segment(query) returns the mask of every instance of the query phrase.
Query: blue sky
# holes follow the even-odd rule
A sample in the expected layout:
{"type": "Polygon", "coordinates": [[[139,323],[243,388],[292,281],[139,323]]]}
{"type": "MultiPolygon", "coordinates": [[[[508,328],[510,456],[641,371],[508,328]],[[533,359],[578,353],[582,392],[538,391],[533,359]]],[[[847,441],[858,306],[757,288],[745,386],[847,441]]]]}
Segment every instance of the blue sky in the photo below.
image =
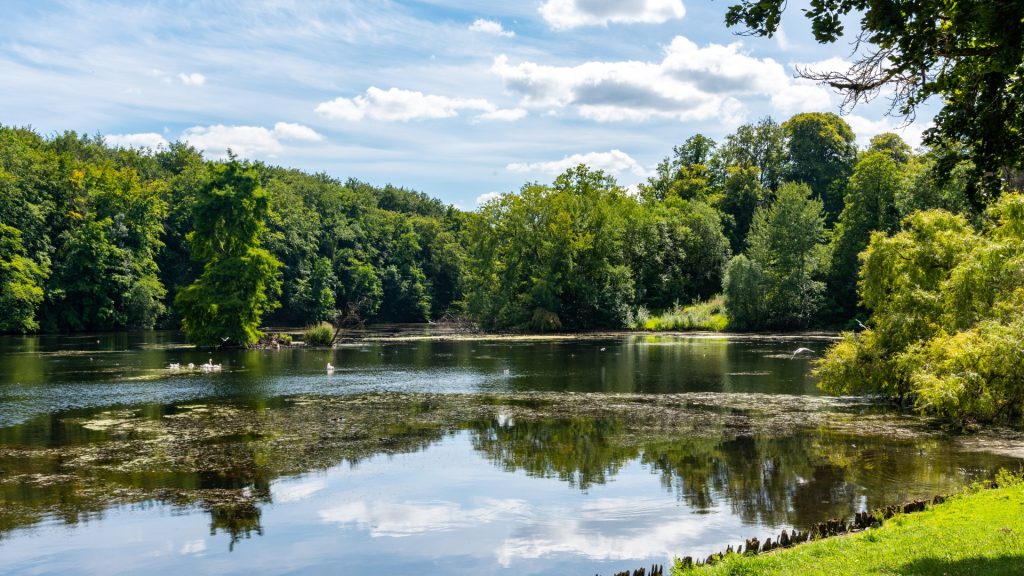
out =
{"type": "MultiPolygon", "coordinates": [[[[723,24],[727,0],[543,0],[504,3],[443,0],[361,2],[297,0],[175,2],[31,1],[6,1],[0,26],[0,124],[33,127],[44,135],[69,129],[105,135],[110,142],[128,146],[158,146],[168,141],[187,140],[211,158],[222,157],[228,147],[243,157],[382,184],[391,183],[417,189],[469,210],[489,194],[516,190],[526,181],[547,181],[579,160],[610,172],[626,187],[645,179],[672,147],[698,132],[719,140],[741,124],[768,115],[780,121],[800,111],[839,111],[840,98],[824,88],[793,78],[795,65],[836,68],[851,58],[849,43],[822,46],[814,42],[798,1],[791,1],[779,36],[773,39],[739,36],[723,24]]],[[[887,103],[882,98],[845,116],[863,144],[874,134],[901,127],[901,119],[886,117],[887,103]]],[[[914,146],[934,110],[925,109],[915,124],[898,131],[914,146]]]]}

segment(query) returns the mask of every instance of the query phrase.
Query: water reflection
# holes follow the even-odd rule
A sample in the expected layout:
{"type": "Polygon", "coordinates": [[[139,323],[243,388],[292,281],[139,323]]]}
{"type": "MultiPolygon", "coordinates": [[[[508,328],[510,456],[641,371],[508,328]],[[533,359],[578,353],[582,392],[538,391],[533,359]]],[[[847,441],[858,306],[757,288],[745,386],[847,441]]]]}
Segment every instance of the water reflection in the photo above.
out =
{"type": "Polygon", "coordinates": [[[928,433],[906,438],[883,432],[894,423],[875,417],[883,433],[856,433],[838,423],[874,418],[850,414],[848,405],[816,397],[805,359],[791,357],[796,346],[823,348],[823,340],[697,338],[631,335],[592,340],[355,342],[335,350],[218,351],[214,361],[225,365],[223,374],[170,373],[167,363],[204,363],[210,353],[185,347],[173,333],[139,333],[80,338],[0,338],[0,571],[147,572],[217,572],[568,573],[607,573],[669,559],[674,553],[709,553],[752,536],[761,537],[858,510],[945,492],[1019,462],[1009,458],[957,449],[948,438],[928,433]],[[339,369],[329,377],[322,369],[329,361],[339,369]]]}
{"type": "Polygon", "coordinates": [[[48,412],[109,405],[113,398],[128,404],[165,404],[210,397],[258,399],[297,394],[347,394],[374,391],[436,392],[457,393],[550,391],[639,393],[734,392],[816,395],[815,382],[806,369],[813,355],[793,357],[790,351],[801,346],[823,351],[829,340],[818,337],[776,338],[753,337],[626,335],[574,340],[519,341],[514,340],[454,341],[353,341],[333,350],[198,350],[184,345],[179,334],[168,332],[138,332],[77,337],[56,336],[0,337],[0,425],[15,423],[48,412]],[[202,365],[211,357],[225,368],[219,373],[167,369],[170,363],[202,365]],[[324,368],[329,362],[338,368],[333,375],[326,375],[324,368]]]}
{"type": "MultiPolygon", "coordinates": [[[[439,560],[438,538],[476,550],[475,566],[522,567],[529,561],[547,570],[553,562],[573,570],[595,570],[593,562],[663,562],[673,553],[707,550],[791,526],[803,529],[831,516],[847,516],[860,509],[948,491],[1015,461],[989,454],[957,451],[940,438],[901,441],[890,437],[840,434],[826,429],[809,429],[776,437],[722,432],[701,436],[645,433],[643,424],[628,418],[558,417],[508,417],[509,406],[493,406],[494,417],[460,422],[431,421],[436,401],[407,402],[392,422],[367,415],[379,427],[332,440],[309,419],[316,402],[281,400],[257,406],[154,406],[63,414],[0,430],[0,536],[8,550],[32,544],[18,528],[57,521],[89,532],[112,505],[153,502],[207,514],[209,536],[223,535],[229,552],[245,539],[260,537],[262,547],[290,553],[276,535],[285,527],[292,536],[313,537],[319,524],[335,526],[351,538],[365,538],[385,557],[398,547],[425,563],[439,560]],[[141,467],[121,450],[140,441],[178,453],[174,458],[141,467]],[[249,430],[251,418],[265,418],[265,427],[232,434],[208,427],[229,418],[234,428],[249,430]],[[166,445],[165,426],[171,426],[178,445],[166,445]]],[[[179,546],[190,555],[213,553],[198,533],[179,546]]],[[[146,523],[158,535],[166,521],[157,516],[146,523]]]]}

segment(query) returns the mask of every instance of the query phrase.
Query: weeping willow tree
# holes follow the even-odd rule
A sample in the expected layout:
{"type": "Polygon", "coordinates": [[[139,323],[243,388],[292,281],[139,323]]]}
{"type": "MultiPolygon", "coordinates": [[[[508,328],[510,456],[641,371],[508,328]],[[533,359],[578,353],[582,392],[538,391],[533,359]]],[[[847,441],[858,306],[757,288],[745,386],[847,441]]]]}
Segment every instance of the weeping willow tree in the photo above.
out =
{"type": "Polygon", "coordinates": [[[919,410],[957,420],[1020,422],[1024,413],[1024,315],[1024,198],[1017,193],[1005,196],[989,211],[988,227],[980,234],[963,217],[940,210],[917,212],[906,219],[903,231],[892,235],[876,232],[862,258],[859,287],[864,305],[872,312],[869,330],[845,334],[842,341],[830,350],[817,368],[823,390],[837,394],[876,393],[913,403],[919,410]]]}

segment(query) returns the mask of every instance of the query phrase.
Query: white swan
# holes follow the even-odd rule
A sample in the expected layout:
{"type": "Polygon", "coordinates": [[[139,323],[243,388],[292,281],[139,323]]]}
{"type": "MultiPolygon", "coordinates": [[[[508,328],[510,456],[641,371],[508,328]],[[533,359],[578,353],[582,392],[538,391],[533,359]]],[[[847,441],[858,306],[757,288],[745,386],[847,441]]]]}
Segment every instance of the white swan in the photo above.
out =
{"type": "Polygon", "coordinates": [[[179,370],[181,366],[180,367],[180,363],[170,363],[169,366],[168,370],[179,370]]]}
{"type": "Polygon", "coordinates": [[[335,368],[329,361],[327,364],[326,370],[328,374],[333,374],[335,370],[335,368]]]}

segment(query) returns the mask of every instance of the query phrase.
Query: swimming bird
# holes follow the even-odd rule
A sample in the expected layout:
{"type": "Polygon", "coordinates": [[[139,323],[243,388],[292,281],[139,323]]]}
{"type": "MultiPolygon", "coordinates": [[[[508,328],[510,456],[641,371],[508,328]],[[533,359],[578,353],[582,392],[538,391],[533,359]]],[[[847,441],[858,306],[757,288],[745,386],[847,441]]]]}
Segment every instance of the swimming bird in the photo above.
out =
{"type": "Polygon", "coordinates": [[[176,370],[180,369],[180,363],[170,363],[169,365],[169,369],[172,370],[176,370]]]}
{"type": "Polygon", "coordinates": [[[194,363],[190,363],[186,366],[189,367],[187,368],[191,370],[195,368],[195,364],[194,363]]]}
{"type": "Polygon", "coordinates": [[[797,349],[792,353],[792,357],[794,358],[798,355],[806,352],[813,353],[813,350],[812,350],[808,348],[801,347],[797,349]]]}
{"type": "Polygon", "coordinates": [[[335,370],[335,368],[332,364],[328,362],[326,370],[328,374],[333,374],[335,370]]]}
{"type": "Polygon", "coordinates": [[[600,350],[601,352],[606,351],[606,347],[601,347],[600,350]]]}
{"type": "Polygon", "coordinates": [[[212,364],[212,358],[210,358],[207,363],[201,366],[201,369],[208,372],[213,371],[219,371],[223,368],[221,364],[212,364]]]}

